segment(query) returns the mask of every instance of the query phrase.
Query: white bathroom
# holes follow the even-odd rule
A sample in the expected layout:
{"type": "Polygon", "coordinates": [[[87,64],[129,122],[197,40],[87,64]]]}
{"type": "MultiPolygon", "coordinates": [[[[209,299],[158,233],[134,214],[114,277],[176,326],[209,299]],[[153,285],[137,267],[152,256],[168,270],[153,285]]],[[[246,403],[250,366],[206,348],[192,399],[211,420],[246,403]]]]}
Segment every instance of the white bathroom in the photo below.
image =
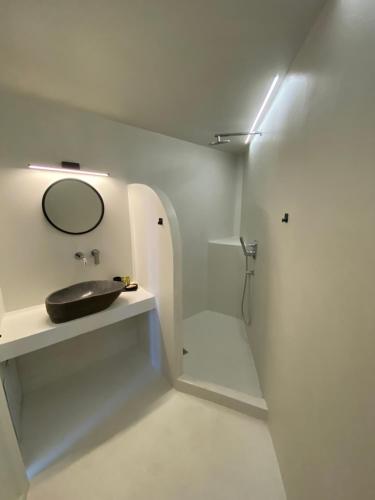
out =
{"type": "Polygon", "coordinates": [[[372,51],[375,7],[369,0],[237,1],[149,2],[49,2],[0,0],[0,459],[0,500],[201,500],[356,500],[372,500],[375,484],[372,469],[375,458],[373,389],[375,380],[374,347],[373,217],[375,210],[372,127],[375,116],[372,51]]]}

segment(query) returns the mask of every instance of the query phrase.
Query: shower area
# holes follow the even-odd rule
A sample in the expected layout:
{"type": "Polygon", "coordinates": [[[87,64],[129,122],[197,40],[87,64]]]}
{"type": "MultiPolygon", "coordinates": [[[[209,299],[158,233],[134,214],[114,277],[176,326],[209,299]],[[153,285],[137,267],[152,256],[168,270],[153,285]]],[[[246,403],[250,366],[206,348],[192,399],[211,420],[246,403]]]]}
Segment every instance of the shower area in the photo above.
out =
{"type": "Polygon", "coordinates": [[[208,269],[206,309],[183,319],[183,340],[184,344],[183,367],[184,376],[195,383],[218,393],[230,394],[234,399],[257,401],[263,401],[257,373],[249,341],[249,334],[252,317],[252,307],[254,290],[256,286],[256,259],[258,247],[258,242],[246,242],[238,237],[208,241],[208,269]]]}

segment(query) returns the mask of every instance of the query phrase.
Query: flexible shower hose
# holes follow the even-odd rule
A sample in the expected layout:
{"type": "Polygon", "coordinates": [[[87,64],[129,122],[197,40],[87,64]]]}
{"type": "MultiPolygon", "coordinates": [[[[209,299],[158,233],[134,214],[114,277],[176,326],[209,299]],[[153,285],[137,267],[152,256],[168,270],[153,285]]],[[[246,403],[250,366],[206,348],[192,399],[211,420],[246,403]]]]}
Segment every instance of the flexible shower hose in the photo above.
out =
{"type": "Polygon", "coordinates": [[[246,325],[250,325],[252,320],[251,313],[251,305],[249,305],[248,312],[248,316],[246,315],[245,310],[245,306],[246,292],[249,285],[250,299],[251,301],[251,277],[255,275],[254,270],[249,270],[248,261],[248,256],[246,256],[246,267],[244,281],[244,285],[243,290],[241,307],[242,317],[243,320],[246,325]]]}

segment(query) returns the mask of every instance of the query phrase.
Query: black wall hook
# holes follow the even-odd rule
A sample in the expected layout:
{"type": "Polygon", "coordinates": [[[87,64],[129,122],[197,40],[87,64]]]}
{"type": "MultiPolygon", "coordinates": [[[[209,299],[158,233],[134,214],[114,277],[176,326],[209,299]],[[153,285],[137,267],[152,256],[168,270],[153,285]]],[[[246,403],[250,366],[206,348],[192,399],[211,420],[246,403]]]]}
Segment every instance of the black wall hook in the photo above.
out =
{"type": "Polygon", "coordinates": [[[281,219],[282,223],[288,223],[289,221],[289,214],[287,213],[285,213],[283,218],[281,219]]]}

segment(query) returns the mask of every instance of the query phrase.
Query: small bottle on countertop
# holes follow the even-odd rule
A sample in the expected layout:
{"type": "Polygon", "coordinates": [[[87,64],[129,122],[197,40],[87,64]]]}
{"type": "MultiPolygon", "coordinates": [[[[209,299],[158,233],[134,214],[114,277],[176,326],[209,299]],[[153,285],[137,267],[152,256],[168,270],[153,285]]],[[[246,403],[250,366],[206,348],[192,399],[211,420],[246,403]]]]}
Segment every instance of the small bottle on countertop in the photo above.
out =
{"type": "Polygon", "coordinates": [[[122,277],[121,276],[117,276],[112,279],[115,281],[120,281],[124,283],[124,291],[136,291],[138,288],[138,284],[133,282],[131,282],[130,276],[126,276],[122,277]]]}

